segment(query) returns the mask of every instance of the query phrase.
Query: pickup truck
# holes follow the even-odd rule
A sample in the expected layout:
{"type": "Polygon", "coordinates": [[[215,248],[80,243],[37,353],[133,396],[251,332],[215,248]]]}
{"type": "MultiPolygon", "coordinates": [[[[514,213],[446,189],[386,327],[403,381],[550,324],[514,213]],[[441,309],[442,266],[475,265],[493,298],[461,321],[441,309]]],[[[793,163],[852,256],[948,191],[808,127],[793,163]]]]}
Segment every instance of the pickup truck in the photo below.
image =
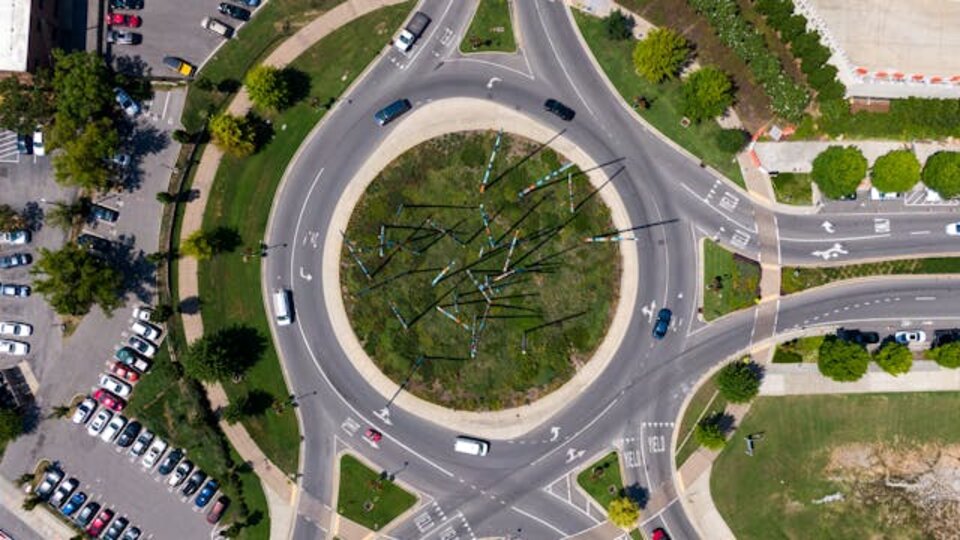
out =
{"type": "Polygon", "coordinates": [[[418,11],[413,16],[394,42],[396,48],[402,52],[407,52],[417,40],[420,38],[431,21],[430,17],[423,13],[418,11]]]}

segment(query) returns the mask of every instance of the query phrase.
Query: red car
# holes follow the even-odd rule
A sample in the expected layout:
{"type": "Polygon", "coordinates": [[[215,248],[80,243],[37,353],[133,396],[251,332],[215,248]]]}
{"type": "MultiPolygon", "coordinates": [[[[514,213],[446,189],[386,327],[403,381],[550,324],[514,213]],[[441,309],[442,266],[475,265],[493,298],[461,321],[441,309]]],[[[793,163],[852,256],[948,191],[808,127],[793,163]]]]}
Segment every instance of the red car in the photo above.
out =
{"type": "Polygon", "coordinates": [[[368,428],[365,433],[364,437],[370,441],[370,442],[374,443],[378,443],[382,438],[382,434],[378,431],[372,428],[368,428]]]}
{"type": "Polygon", "coordinates": [[[663,528],[655,528],[652,532],[651,540],[670,540],[669,537],[663,528]]]}
{"type": "Polygon", "coordinates": [[[103,406],[117,412],[121,412],[126,406],[126,402],[105,389],[99,388],[91,396],[103,406]]]}
{"type": "Polygon", "coordinates": [[[107,13],[105,19],[106,25],[109,25],[136,28],[141,26],[141,20],[139,16],[117,13],[107,13]]]}
{"type": "Polygon", "coordinates": [[[139,379],[139,373],[123,364],[119,362],[115,362],[110,371],[119,378],[132,383],[136,383],[139,379]]]}
{"type": "Polygon", "coordinates": [[[229,503],[229,499],[225,496],[220,496],[209,513],[206,518],[208,523],[213,524],[217,523],[221,517],[229,503]]]}
{"type": "Polygon", "coordinates": [[[101,534],[114,515],[113,511],[109,509],[104,509],[99,514],[87,528],[86,533],[95,538],[101,534]]]}

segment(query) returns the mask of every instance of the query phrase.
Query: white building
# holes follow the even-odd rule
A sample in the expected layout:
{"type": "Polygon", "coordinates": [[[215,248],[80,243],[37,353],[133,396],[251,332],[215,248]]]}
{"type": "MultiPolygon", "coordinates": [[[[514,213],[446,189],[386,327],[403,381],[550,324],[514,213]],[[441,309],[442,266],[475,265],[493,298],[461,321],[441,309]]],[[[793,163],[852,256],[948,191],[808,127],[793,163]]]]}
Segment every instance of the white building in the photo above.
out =
{"type": "Polygon", "coordinates": [[[50,53],[57,35],[57,0],[0,0],[0,73],[31,73],[41,66],[49,64],[50,53]]]}

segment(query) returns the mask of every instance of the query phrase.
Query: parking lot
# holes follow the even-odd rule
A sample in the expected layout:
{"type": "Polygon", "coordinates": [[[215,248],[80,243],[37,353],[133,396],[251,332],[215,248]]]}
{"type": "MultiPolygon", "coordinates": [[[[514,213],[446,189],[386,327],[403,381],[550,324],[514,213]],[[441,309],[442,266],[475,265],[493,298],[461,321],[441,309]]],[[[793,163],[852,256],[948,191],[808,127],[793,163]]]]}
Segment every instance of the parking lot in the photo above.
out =
{"type": "MultiPolygon", "coordinates": [[[[217,9],[220,0],[144,0],[144,7],[140,10],[116,10],[117,13],[135,14],[143,20],[139,28],[127,29],[142,35],[142,42],[136,45],[113,45],[104,43],[104,50],[119,71],[158,77],[177,77],[179,76],[161,63],[164,56],[179,57],[199,68],[225,39],[201,27],[201,21],[206,17],[212,17],[238,30],[242,22],[220,13],[217,9]]],[[[103,35],[106,40],[107,27],[103,35]]]]}
{"type": "MultiPolygon", "coordinates": [[[[70,403],[75,395],[89,393],[114,352],[130,334],[132,306],[153,302],[152,268],[146,262],[145,255],[157,251],[162,206],[156,200],[156,192],[166,189],[180,148],[168,135],[178,125],[185,89],[158,92],[145,106],[136,129],[121,150],[133,154],[123,189],[95,198],[93,202],[119,212],[116,223],[90,222],[82,230],[126,246],[125,250],[133,264],[127,269],[137,272],[137,284],[127,297],[128,306],[117,309],[111,318],[95,307],[68,338],[63,337],[58,318],[37,293],[26,299],[0,297],[0,319],[33,324],[35,333],[25,340],[32,346],[26,360],[40,385],[35,397],[43,415],[41,428],[9,444],[0,463],[0,473],[12,481],[43,458],[60,462],[67,474],[81,481],[81,490],[112,507],[154,538],[207,538],[212,530],[201,513],[197,513],[153,477],[108,444],[88,435],[83,427],[74,425],[67,419],[46,419],[53,406],[70,403]]],[[[36,255],[39,247],[58,249],[67,238],[64,232],[43,224],[42,214],[56,202],[72,199],[76,194],[55,184],[48,157],[27,156],[16,162],[0,162],[0,179],[5,189],[3,201],[34,216],[32,243],[15,249],[5,245],[2,254],[23,251],[36,255]]],[[[0,271],[0,281],[31,283],[30,267],[0,271]]],[[[0,355],[0,368],[16,364],[24,358],[0,355]]]]}

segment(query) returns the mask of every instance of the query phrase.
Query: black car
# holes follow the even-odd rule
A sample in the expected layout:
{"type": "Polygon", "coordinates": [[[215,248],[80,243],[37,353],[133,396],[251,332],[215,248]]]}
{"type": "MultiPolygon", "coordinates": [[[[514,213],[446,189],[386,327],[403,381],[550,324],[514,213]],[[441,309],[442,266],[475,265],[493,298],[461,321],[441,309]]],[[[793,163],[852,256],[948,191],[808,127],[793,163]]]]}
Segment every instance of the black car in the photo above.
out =
{"type": "Polygon", "coordinates": [[[17,147],[18,153],[24,155],[31,154],[32,150],[32,138],[29,136],[21,134],[17,134],[17,147]]]}
{"type": "Polygon", "coordinates": [[[13,254],[8,256],[0,257],[0,269],[6,269],[13,268],[30,264],[32,261],[32,256],[24,253],[19,253],[17,254],[13,254]]]}
{"type": "Polygon", "coordinates": [[[142,429],[142,425],[136,421],[130,421],[116,440],[116,444],[121,447],[129,447],[136,439],[142,429]]]}
{"type": "Polygon", "coordinates": [[[842,340],[862,345],[875,344],[879,342],[879,334],[876,332],[864,332],[859,330],[840,328],[837,332],[837,337],[842,340]]]}
{"type": "Polygon", "coordinates": [[[207,478],[207,475],[198,468],[189,478],[181,491],[183,495],[188,497],[193,495],[197,491],[207,478]]]}
{"type": "Polygon", "coordinates": [[[110,241],[104,238],[87,233],[83,233],[78,236],[77,241],[78,245],[89,250],[102,253],[108,253],[111,249],[112,245],[110,241]]]}
{"type": "Polygon", "coordinates": [[[180,449],[175,449],[169,453],[159,467],[158,472],[162,475],[167,475],[172,471],[183,456],[183,451],[180,449]]]}
{"type": "Polygon", "coordinates": [[[90,215],[97,220],[113,223],[117,221],[119,217],[119,212],[113,209],[97,204],[92,204],[90,210],[90,215]]]}
{"type": "Polygon", "coordinates": [[[672,313],[669,309],[663,308],[658,312],[657,319],[654,325],[652,334],[655,339],[663,339],[666,335],[669,329],[672,313]]]}
{"type": "Polygon", "coordinates": [[[101,507],[97,502],[90,502],[76,515],[75,522],[81,527],[85,527],[90,523],[93,518],[99,511],[101,507]]]}
{"type": "Polygon", "coordinates": [[[101,538],[104,540],[119,540],[121,534],[130,522],[124,517],[119,517],[112,522],[107,530],[101,538]]]}
{"type": "Polygon", "coordinates": [[[544,104],[545,110],[559,117],[565,121],[571,121],[575,115],[575,111],[557,100],[551,98],[546,100],[544,104]]]}
{"type": "Polygon", "coordinates": [[[143,9],[144,4],[143,0],[110,0],[109,4],[112,9],[121,10],[136,10],[143,9]]]}
{"type": "Polygon", "coordinates": [[[249,10],[240,7],[235,5],[224,2],[221,2],[218,6],[218,10],[222,13],[238,20],[245,21],[249,20],[251,14],[249,10]]]}

